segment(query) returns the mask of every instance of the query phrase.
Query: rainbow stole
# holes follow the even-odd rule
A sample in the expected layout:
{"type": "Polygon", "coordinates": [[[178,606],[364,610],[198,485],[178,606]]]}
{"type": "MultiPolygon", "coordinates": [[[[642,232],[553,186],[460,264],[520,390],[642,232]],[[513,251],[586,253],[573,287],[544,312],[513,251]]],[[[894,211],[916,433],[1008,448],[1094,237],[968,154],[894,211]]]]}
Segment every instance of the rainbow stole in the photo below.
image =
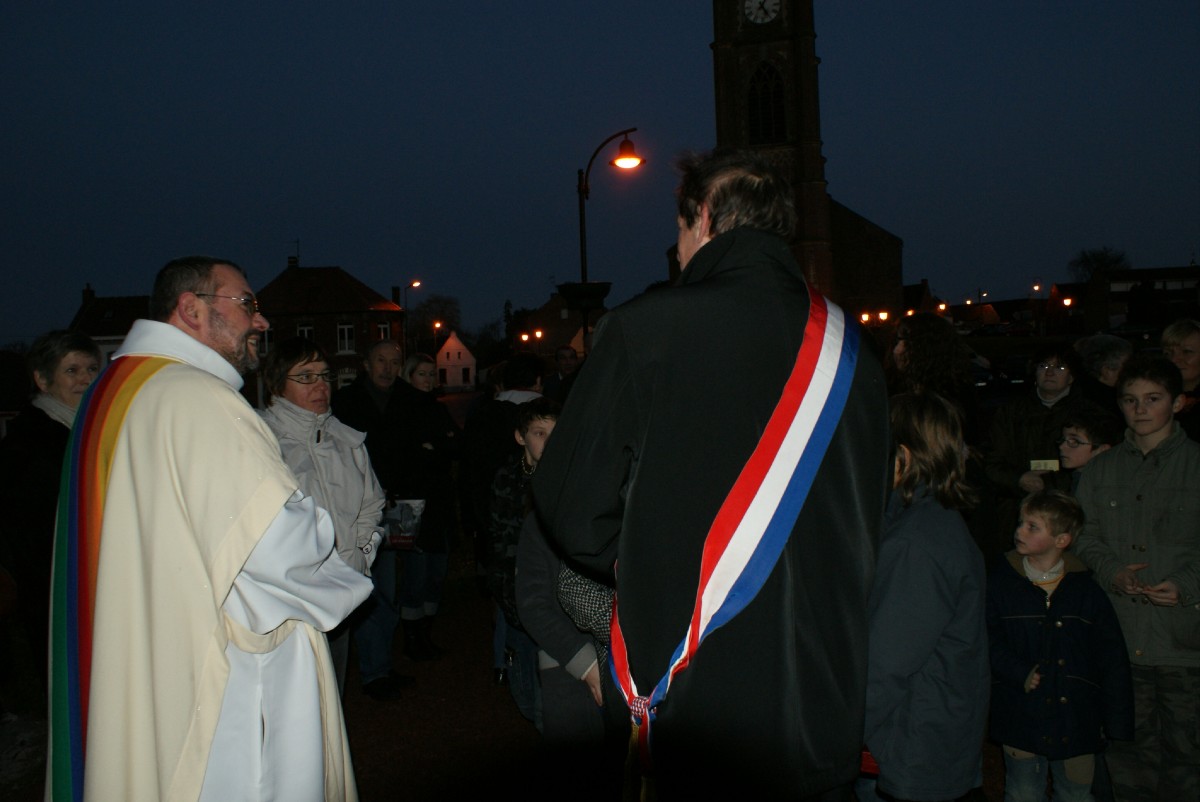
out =
{"type": "Polygon", "coordinates": [[[129,356],[114,360],[86,393],[71,434],[63,467],[57,513],[52,586],[50,752],[47,781],[53,799],[82,800],[89,696],[93,643],[93,620],[105,498],[115,447],[132,400],[157,371],[177,361],[159,357],[129,356]]]}
{"type": "Polygon", "coordinates": [[[673,653],[670,666],[648,696],[639,695],[629,667],[628,654],[618,616],[618,598],[614,596],[611,629],[611,672],[631,712],[643,770],[650,770],[650,725],[674,678],[687,667],[705,638],[739,614],[755,597],[771,573],[789,539],[844,410],[857,363],[859,344],[858,327],[846,323],[843,311],[810,287],[810,308],[802,342],[794,366],[760,440],[722,504],[705,538],[693,614],[684,637],[673,653]]]}

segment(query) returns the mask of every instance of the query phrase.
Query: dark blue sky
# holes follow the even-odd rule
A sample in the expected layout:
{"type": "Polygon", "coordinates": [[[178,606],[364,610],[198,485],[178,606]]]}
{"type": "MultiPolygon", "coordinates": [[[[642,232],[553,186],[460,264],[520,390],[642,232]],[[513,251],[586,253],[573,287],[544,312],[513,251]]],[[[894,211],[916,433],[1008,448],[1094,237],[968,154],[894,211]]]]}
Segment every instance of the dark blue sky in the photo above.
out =
{"type": "MultiPolygon", "coordinates": [[[[227,256],[246,267],[256,288],[282,270],[297,238],[303,265],[341,265],[381,292],[419,276],[426,292],[458,296],[469,329],[500,317],[505,299],[518,307],[541,305],[556,283],[579,278],[575,172],[608,134],[630,126],[646,167],[618,175],[598,158],[588,208],[590,278],[614,282],[611,300],[625,300],[662,276],[674,231],[672,160],[682,151],[714,145],[710,3],[699,0],[580,2],[288,2],[175,4],[158,1],[115,4],[80,2],[7,3],[0,13],[0,145],[3,149],[0,238],[8,282],[0,302],[0,345],[69,323],[86,281],[101,295],[146,294],[156,268],[173,256],[199,252],[227,256]]],[[[905,281],[929,278],[935,291],[957,301],[981,287],[1003,296],[1022,293],[1030,281],[1068,279],[1066,263],[1081,247],[1123,248],[1135,267],[1186,265],[1200,250],[1200,4],[1192,0],[1013,0],[1003,3],[816,0],[823,134],[830,194],[904,240],[905,281]]]]}

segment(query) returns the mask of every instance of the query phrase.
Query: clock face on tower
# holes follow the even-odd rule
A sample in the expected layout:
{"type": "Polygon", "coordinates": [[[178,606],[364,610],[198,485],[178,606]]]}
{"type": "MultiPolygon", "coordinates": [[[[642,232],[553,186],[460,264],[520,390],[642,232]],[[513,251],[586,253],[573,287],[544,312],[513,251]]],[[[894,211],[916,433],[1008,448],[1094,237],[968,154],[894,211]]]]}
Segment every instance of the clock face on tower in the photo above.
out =
{"type": "Polygon", "coordinates": [[[744,7],[744,14],[749,21],[758,24],[763,24],[773,20],[779,15],[781,0],[745,0],[744,7]]]}

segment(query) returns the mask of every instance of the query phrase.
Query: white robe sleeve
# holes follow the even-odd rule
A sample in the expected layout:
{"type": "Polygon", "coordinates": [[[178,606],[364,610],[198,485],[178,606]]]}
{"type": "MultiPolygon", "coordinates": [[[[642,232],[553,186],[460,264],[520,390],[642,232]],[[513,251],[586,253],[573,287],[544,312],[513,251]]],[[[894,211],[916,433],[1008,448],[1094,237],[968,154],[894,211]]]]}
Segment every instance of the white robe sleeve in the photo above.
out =
{"type": "Polygon", "coordinates": [[[337,553],[332,522],[328,513],[298,490],[282,508],[253,551],[237,577],[224,605],[225,612],[237,623],[258,634],[267,634],[291,618],[303,621],[322,631],[328,631],[336,626],[370,595],[371,581],[346,564],[337,553]]]}

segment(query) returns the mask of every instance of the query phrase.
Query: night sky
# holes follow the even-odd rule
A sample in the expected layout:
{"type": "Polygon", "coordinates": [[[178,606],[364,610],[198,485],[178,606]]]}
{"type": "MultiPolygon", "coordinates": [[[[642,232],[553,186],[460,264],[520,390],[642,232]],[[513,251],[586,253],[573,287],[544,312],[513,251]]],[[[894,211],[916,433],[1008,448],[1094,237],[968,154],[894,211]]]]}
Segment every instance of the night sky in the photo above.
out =
{"type": "MultiPolygon", "coordinates": [[[[466,2],[83,3],[6,2],[0,16],[3,163],[0,236],[7,280],[0,302],[0,345],[69,323],[86,281],[101,295],[146,294],[157,268],[174,256],[205,252],[239,261],[257,289],[281,271],[297,246],[303,265],[340,265],[387,296],[390,287],[420,277],[423,292],[457,296],[469,330],[500,318],[505,300],[523,308],[543,304],[557,282],[579,280],[576,172],[606,136],[629,126],[646,166],[629,174],[610,168],[615,142],[596,161],[588,210],[589,278],[614,282],[610,301],[625,300],[665,275],[664,251],[675,240],[672,160],[683,151],[714,146],[711,4],[703,0],[466,2]]],[[[998,298],[1024,294],[1033,281],[1069,280],[1067,262],[1080,248],[1124,249],[1134,267],[1178,266],[1200,257],[1200,8],[1196,0],[1013,0],[997,3],[816,0],[823,138],[829,191],[836,199],[903,239],[905,282],[928,278],[935,292],[956,301],[985,288],[998,298]]]]}

